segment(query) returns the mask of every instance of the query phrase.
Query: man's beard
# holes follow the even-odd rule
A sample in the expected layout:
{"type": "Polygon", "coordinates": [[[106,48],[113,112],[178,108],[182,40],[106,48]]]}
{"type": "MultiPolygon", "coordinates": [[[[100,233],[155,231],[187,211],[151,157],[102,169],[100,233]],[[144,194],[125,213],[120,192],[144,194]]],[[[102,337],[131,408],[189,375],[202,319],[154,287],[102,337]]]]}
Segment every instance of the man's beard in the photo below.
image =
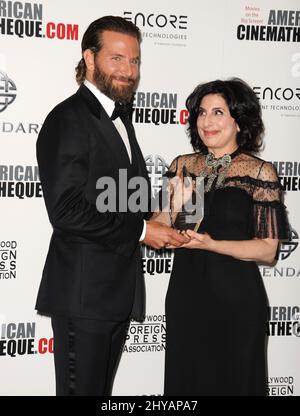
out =
{"type": "Polygon", "coordinates": [[[126,103],[131,101],[134,92],[137,86],[138,82],[138,78],[136,79],[125,77],[120,76],[118,77],[110,76],[100,69],[99,66],[95,66],[93,77],[95,83],[97,88],[104,94],[110,98],[114,101],[122,103],[126,103]],[[125,81],[129,83],[128,85],[120,86],[117,87],[112,84],[114,79],[125,81]]]}

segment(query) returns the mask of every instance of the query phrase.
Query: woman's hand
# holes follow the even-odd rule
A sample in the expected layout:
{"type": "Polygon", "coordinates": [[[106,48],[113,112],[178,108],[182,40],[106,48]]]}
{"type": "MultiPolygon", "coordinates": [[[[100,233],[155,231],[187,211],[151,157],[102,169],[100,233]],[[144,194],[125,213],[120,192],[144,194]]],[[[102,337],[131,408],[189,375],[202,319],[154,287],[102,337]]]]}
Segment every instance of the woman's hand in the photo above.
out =
{"type": "Polygon", "coordinates": [[[230,256],[237,259],[245,261],[256,261],[271,264],[274,260],[278,244],[278,240],[269,238],[265,239],[239,240],[240,241],[216,240],[212,239],[209,234],[198,234],[191,230],[187,230],[185,234],[192,239],[188,242],[183,244],[182,247],[193,249],[195,248],[202,249],[224,255],[230,256]]]}
{"type": "MultiPolygon", "coordinates": [[[[230,256],[236,259],[247,261],[254,261],[269,264],[273,263],[278,245],[278,240],[269,238],[261,239],[254,238],[250,240],[215,240],[211,238],[209,234],[199,234],[191,230],[189,230],[180,233],[189,237],[190,241],[185,243],[178,248],[202,249],[224,255],[230,256]]],[[[169,248],[177,248],[172,246],[169,246],[169,248]]]]}
{"type": "Polygon", "coordinates": [[[195,232],[191,230],[187,230],[186,233],[190,238],[189,242],[182,245],[182,247],[186,248],[195,249],[203,249],[211,251],[214,251],[214,245],[215,241],[211,238],[209,234],[205,233],[206,234],[200,234],[195,232]]]}
{"type": "MultiPolygon", "coordinates": [[[[212,239],[209,234],[205,233],[206,234],[199,234],[191,230],[186,230],[188,231],[182,231],[180,234],[190,239],[190,241],[186,243],[179,247],[178,248],[200,249],[206,249],[204,250],[214,251],[215,240],[212,239]]],[[[178,247],[172,246],[168,246],[168,248],[176,248],[178,247]]]]}

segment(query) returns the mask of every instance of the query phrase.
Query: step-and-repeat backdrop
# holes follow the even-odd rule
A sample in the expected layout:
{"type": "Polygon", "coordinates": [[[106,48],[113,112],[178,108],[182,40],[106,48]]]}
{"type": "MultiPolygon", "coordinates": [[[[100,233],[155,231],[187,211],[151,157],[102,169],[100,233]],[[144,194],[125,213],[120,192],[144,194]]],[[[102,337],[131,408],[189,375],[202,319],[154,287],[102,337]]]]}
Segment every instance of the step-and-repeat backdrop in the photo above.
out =
{"type": "MultiPolygon", "coordinates": [[[[51,232],[44,204],[35,153],[36,139],[44,119],[52,107],[76,91],[74,68],[79,60],[81,38],[89,23],[99,17],[110,14],[119,15],[136,23],[143,33],[141,79],[135,99],[134,121],[137,134],[146,161],[154,192],[159,190],[161,177],[174,157],[192,151],[185,130],[186,116],[185,99],[197,84],[219,78],[240,77],[250,84],[260,99],[266,128],[265,143],[262,157],[274,163],[286,192],[285,198],[292,230],[291,239],[282,243],[279,260],[274,267],[261,266],[261,271],[269,298],[270,312],[268,353],[269,369],[268,379],[270,395],[300,395],[299,329],[300,301],[300,258],[298,244],[300,222],[298,213],[300,181],[299,142],[300,120],[300,0],[209,0],[187,1],[174,0],[143,2],[136,0],[101,2],[97,0],[77,1],[68,0],[18,1],[0,0],[0,369],[0,395],[54,395],[53,341],[49,318],[37,316],[34,306],[51,232]]],[[[172,267],[173,256],[170,251],[156,251],[143,247],[143,261],[147,290],[147,312],[144,324],[132,322],[115,382],[113,395],[163,395],[163,377],[165,338],[164,300],[172,267]]]]}

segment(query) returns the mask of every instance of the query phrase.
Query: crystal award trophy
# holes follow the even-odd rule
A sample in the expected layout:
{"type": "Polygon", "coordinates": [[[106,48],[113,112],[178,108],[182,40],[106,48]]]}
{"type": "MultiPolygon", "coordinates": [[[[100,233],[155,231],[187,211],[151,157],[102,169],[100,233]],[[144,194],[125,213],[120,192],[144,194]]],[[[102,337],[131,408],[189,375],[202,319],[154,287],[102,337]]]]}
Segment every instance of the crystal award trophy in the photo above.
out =
{"type": "Polygon", "coordinates": [[[176,195],[176,187],[170,195],[170,217],[172,226],[176,229],[182,231],[190,229],[197,232],[204,215],[204,177],[196,177],[188,172],[185,166],[183,165],[182,174],[179,178],[184,182],[180,188],[180,195],[176,195]],[[177,209],[174,209],[175,205],[177,209]]]}

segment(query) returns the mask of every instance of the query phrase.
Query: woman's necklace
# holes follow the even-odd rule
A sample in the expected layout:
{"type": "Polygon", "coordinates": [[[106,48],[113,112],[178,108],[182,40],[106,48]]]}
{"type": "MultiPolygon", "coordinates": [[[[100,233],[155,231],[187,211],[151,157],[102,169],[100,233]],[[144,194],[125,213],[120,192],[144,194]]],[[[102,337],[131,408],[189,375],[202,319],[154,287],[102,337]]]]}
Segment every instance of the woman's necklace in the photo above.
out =
{"type": "Polygon", "coordinates": [[[229,168],[231,164],[232,159],[239,153],[239,149],[237,149],[231,154],[226,154],[221,157],[217,158],[211,153],[208,153],[205,158],[205,164],[204,169],[200,172],[200,176],[207,178],[207,182],[205,186],[205,192],[209,192],[215,182],[214,190],[215,189],[222,187],[224,183],[229,168]]]}

